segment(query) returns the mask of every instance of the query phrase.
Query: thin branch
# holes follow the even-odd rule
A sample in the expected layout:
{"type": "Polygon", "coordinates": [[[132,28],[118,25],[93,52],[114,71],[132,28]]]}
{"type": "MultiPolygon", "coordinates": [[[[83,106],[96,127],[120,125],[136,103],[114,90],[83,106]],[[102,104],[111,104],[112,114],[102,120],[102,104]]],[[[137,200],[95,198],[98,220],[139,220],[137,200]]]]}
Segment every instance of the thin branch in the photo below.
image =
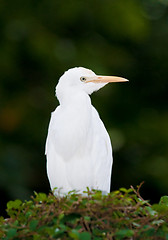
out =
{"type": "Polygon", "coordinates": [[[141,197],[140,192],[139,192],[141,187],[144,183],[144,181],[139,184],[141,185],[139,185],[137,190],[135,190],[135,189],[132,185],[130,186],[131,188],[138,197],[140,199],[144,202],[146,202],[147,205],[151,207],[151,204],[149,203],[141,197]]]}

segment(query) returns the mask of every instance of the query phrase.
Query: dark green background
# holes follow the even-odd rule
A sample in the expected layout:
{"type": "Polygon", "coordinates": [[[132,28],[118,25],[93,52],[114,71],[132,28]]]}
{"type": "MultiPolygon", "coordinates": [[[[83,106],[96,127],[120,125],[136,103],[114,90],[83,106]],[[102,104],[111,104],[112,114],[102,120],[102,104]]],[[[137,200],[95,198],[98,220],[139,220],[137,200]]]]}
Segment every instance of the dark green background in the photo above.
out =
{"type": "Polygon", "coordinates": [[[168,99],[167,95],[168,85],[168,0],[72,0],[25,0],[1,0],[0,5],[0,174],[1,216],[4,212],[6,200],[19,198],[28,199],[36,191],[49,192],[49,185],[46,174],[44,151],[50,113],[59,104],[54,96],[55,86],[59,78],[68,67],[83,66],[91,69],[99,74],[122,76],[129,79],[129,83],[110,84],[92,96],[92,102],[99,112],[112,139],[114,158],[112,181],[112,190],[122,187],[135,186],[144,180],[145,184],[141,190],[143,197],[149,199],[153,202],[158,201],[161,195],[168,195],[168,99]]]}

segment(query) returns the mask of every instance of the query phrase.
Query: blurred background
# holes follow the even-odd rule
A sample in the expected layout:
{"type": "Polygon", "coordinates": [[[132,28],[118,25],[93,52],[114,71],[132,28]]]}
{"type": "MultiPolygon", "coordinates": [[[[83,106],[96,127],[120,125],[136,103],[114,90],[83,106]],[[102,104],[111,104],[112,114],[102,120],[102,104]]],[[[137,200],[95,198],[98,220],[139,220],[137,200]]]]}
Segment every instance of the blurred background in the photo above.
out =
{"type": "Polygon", "coordinates": [[[92,95],[92,102],[99,112],[111,137],[113,148],[113,155],[114,159],[112,181],[112,190],[122,187],[136,186],[145,181],[141,191],[142,198],[149,199],[153,203],[158,201],[161,196],[168,194],[168,84],[168,0],[71,0],[29,0],[25,1],[17,0],[1,0],[0,5],[0,148],[0,215],[4,215],[7,201],[19,198],[24,200],[30,198],[34,191],[48,193],[50,189],[46,173],[46,161],[44,153],[45,143],[50,115],[58,104],[55,94],[55,87],[60,76],[69,68],[76,66],[83,66],[92,70],[98,74],[122,76],[130,80],[128,84],[111,84],[92,95]]]}

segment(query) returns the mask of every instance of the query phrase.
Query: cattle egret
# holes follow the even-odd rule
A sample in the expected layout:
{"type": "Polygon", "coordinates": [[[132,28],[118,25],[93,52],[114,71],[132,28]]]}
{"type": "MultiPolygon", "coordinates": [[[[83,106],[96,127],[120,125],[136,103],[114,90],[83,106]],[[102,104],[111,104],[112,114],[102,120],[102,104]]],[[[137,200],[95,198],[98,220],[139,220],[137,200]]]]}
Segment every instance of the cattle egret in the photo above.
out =
{"type": "Polygon", "coordinates": [[[60,104],[51,115],[46,143],[47,169],[47,173],[50,183],[51,189],[57,188],[61,194],[68,193],[69,191],[76,190],[82,193],[88,187],[91,189],[98,189],[106,192],[110,192],[111,174],[113,158],[112,157],[112,149],[110,139],[105,127],[99,116],[97,110],[92,106],[90,97],[89,95],[103,87],[107,84],[113,82],[124,82],[129,81],[124,78],[111,76],[103,76],[97,75],[91,70],[81,67],[75,67],[65,72],[61,77],[56,87],[56,95],[60,104]]]}

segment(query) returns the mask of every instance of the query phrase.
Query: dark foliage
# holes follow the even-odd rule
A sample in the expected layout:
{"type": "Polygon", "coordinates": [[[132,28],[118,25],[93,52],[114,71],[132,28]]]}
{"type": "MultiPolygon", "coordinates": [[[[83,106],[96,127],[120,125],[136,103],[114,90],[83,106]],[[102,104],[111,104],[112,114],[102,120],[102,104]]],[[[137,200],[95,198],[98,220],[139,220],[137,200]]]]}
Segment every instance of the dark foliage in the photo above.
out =
{"type": "Polygon", "coordinates": [[[102,195],[101,191],[94,190],[85,192],[83,196],[71,191],[69,194],[62,197],[58,196],[56,197],[51,194],[47,195],[43,193],[35,194],[31,201],[23,201],[17,200],[8,202],[7,207],[7,211],[10,218],[5,219],[1,218],[0,225],[0,235],[1,239],[6,240],[12,239],[14,240],[29,239],[40,240],[63,239],[96,240],[107,239],[115,240],[126,239],[131,240],[135,239],[144,240],[150,239],[151,240],[167,239],[168,235],[168,197],[166,196],[162,197],[159,204],[152,205],[147,201],[143,200],[139,193],[139,187],[137,191],[133,187],[129,189],[122,188],[107,195],[102,195]]]}

